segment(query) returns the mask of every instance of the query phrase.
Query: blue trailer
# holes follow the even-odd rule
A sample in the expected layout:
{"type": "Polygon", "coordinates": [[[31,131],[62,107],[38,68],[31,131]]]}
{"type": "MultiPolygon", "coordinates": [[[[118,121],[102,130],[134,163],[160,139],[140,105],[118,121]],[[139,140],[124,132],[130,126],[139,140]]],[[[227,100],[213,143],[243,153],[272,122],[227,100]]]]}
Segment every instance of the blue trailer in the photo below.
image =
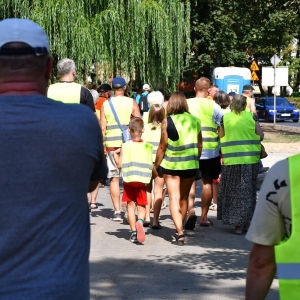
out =
{"type": "Polygon", "coordinates": [[[240,94],[242,93],[242,89],[244,85],[252,84],[251,83],[251,73],[250,69],[246,68],[236,67],[218,67],[214,69],[213,74],[213,79],[212,77],[213,84],[218,85],[219,89],[225,91],[226,93],[233,92],[240,94]]]}

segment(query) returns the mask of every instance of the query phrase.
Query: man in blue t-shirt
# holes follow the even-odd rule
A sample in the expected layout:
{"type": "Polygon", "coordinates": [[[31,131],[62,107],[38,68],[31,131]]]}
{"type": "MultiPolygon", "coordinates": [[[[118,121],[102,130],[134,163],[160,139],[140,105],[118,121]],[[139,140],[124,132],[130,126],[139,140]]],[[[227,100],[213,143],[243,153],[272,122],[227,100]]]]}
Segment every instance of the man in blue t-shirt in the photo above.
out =
{"type": "Polygon", "coordinates": [[[49,55],[49,43],[46,33],[39,25],[29,20],[21,19],[7,19],[0,22],[0,191],[0,299],[89,299],[89,259],[90,237],[89,209],[85,193],[93,190],[101,178],[106,177],[107,169],[104,159],[101,132],[96,118],[91,109],[83,105],[65,104],[49,99],[45,96],[52,66],[52,59],[49,55]]]}

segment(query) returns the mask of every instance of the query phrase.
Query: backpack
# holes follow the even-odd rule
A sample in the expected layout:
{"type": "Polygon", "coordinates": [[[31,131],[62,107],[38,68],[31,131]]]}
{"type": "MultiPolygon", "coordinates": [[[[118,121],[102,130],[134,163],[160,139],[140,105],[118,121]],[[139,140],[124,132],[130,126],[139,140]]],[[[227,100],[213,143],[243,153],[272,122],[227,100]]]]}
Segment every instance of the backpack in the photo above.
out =
{"type": "Polygon", "coordinates": [[[140,98],[139,106],[140,110],[141,113],[148,112],[148,103],[147,98],[148,94],[146,95],[141,95],[140,98]]]}

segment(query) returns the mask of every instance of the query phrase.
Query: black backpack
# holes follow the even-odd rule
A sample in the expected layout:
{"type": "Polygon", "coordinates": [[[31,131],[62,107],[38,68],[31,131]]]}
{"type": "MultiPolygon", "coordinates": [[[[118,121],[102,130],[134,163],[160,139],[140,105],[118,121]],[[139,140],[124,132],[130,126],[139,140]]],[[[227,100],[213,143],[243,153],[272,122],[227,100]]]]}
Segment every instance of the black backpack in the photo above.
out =
{"type": "Polygon", "coordinates": [[[147,98],[148,94],[146,95],[141,95],[140,98],[139,106],[140,110],[141,113],[148,112],[148,103],[147,98]]]}

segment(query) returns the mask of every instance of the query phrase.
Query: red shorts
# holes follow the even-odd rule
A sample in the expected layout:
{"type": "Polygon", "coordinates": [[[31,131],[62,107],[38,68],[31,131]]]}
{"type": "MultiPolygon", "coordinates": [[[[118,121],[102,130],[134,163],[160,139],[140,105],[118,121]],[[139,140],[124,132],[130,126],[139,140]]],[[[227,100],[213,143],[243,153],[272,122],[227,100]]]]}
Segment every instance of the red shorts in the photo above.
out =
{"type": "Polygon", "coordinates": [[[133,201],[137,203],[139,205],[147,205],[147,200],[146,185],[142,183],[129,183],[123,182],[123,193],[122,202],[128,202],[133,201]]]}

